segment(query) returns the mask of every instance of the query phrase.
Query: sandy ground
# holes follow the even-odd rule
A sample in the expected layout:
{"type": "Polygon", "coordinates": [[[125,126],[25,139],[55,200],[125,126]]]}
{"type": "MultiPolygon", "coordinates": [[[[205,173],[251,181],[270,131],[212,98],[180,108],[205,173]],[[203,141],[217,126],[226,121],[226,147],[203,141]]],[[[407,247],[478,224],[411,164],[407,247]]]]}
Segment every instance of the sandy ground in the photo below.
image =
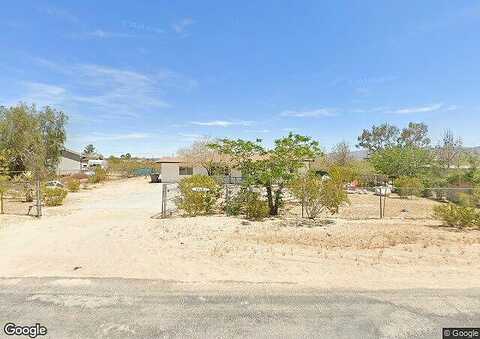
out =
{"type": "Polygon", "coordinates": [[[175,217],[163,220],[150,218],[160,212],[161,185],[148,183],[143,177],[104,184],[93,189],[69,194],[65,206],[46,209],[43,219],[15,216],[0,216],[0,277],[113,277],[172,280],[200,284],[228,281],[232,282],[275,283],[287,288],[291,286],[350,289],[457,288],[480,287],[480,231],[457,232],[439,225],[435,220],[399,218],[382,220],[357,220],[335,219],[332,224],[297,227],[294,222],[277,219],[260,222],[247,222],[243,219],[220,216],[189,218],[175,217]]]}

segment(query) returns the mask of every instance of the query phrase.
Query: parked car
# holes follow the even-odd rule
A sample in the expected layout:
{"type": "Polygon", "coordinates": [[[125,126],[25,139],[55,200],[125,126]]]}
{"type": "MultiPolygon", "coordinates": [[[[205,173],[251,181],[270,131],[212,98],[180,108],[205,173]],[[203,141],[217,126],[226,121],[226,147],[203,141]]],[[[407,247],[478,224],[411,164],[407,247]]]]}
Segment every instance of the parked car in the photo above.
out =
{"type": "Polygon", "coordinates": [[[57,180],[51,180],[53,181],[48,181],[45,185],[45,187],[49,189],[54,188],[64,188],[64,184],[57,180]]]}

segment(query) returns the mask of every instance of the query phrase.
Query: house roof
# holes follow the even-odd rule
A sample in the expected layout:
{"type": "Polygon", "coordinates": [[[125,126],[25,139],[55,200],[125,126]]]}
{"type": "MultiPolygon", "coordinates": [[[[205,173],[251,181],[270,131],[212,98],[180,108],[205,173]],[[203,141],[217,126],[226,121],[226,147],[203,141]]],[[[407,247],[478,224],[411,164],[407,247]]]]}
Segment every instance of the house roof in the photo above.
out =
{"type": "Polygon", "coordinates": [[[178,157],[162,157],[155,162],[158,163],[183,163],[185,162],[182,158],[178,157]]]}
{"type": "Polygon", "coordinates": [[[75,161],[79,161],[80,162],[82,158],[81,154],[75,151],[68,149],[66,149],[66,148],[62,150],[61,155],[62,157],[70,159],[75,161]]]}

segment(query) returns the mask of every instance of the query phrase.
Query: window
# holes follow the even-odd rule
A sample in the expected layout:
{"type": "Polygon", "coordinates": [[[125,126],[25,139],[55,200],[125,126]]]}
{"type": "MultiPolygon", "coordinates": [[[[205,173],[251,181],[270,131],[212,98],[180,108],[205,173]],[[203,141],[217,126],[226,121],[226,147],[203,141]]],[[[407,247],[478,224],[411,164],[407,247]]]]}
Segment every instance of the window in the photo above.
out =
{"type": "Polygon", "coordinates": [[[179,175],[193,175],[193,167],[180,166],[179,169],[179,175]]]}

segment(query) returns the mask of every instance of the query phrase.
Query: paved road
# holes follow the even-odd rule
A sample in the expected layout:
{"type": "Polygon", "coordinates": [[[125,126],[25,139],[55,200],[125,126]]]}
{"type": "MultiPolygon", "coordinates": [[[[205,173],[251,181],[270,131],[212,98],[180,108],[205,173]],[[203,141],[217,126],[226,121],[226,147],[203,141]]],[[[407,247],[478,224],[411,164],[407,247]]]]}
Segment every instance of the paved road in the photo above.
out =
{"type": "Polygon", "coordinates": [[[48,338],[169,338],[176,337],[209,338],[255,337],[264,338],[441,338],[441,328],[451,326],[480,326],[480,290],[410,290],[379,292],[362,292],[295,289],[288,286],[273,290],[263,285],[237,285],[225,283],[215,290],[198,292],[198,288],[170,282],[138,280],[104,279],[29,278],[25,279],[0,279],[0,318],[4,324],[10,321],[20,325],[40,323],[48,328],[48,338]]]}

